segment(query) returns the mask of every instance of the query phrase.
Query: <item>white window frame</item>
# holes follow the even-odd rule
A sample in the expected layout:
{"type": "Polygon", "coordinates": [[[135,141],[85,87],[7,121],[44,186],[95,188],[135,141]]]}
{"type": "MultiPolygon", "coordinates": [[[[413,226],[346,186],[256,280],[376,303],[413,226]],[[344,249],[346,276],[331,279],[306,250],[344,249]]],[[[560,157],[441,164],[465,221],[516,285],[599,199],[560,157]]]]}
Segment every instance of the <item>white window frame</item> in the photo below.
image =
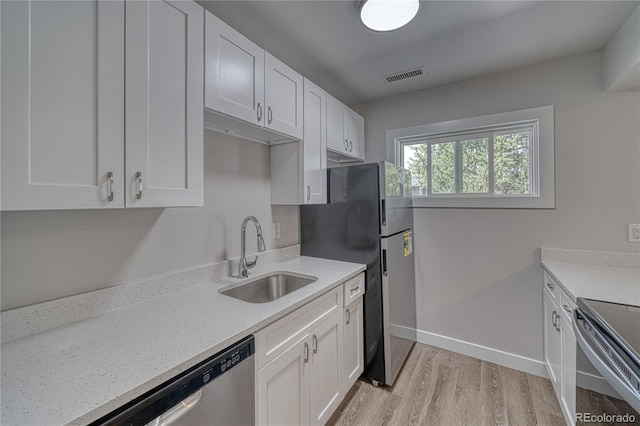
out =
{"type": "MultiPolygon", "coordinates": [[[[429,144],[466,133],[474,137],[484,133],[500,132],[500,128],[509,127],[515,129],[532,128],[529,150],[529,160],[530,164],[529,177],[530,194],[523,195],[505,194],[493,194],[493,180],[490,178],[490,193],[475,194],[469,193],[432,194],[430,184],[428,190],[428,195],[417,195],[413,197],[413,207],[470,208],[503,208],[548,209],[555,208],[554,138],[554,106],[546,106],[537,108],[509,112],[390,130],[386,132],[388,152],[393,153],[390,161],[399,165],[402,158],[401,152],[403,145],[425,142],[429,144]]],[[[489,150],[489,164],[493,164],[491,150],[489,150]]],[[[456,165],[456,172],[460,173],[461,168],[456,165]]]]}

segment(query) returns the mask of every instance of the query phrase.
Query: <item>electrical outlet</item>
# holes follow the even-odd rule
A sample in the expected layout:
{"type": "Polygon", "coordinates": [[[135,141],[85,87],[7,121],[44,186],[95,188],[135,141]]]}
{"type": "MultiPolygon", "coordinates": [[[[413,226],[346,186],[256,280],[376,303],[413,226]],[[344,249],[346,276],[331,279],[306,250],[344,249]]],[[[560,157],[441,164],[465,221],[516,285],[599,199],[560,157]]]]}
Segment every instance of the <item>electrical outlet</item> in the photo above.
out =
{"type": "Polygon", "coordinates": [[[628,241],[631,242],[635,242],[640,243],[640,224],[629,224],[628,227],[628,241]]]}
{"type": "Polygon", "coordinates": [[[280,223],[273,223],[272,225],[272,229],[273,239],[279,239],[280,237],[280,223]]]}

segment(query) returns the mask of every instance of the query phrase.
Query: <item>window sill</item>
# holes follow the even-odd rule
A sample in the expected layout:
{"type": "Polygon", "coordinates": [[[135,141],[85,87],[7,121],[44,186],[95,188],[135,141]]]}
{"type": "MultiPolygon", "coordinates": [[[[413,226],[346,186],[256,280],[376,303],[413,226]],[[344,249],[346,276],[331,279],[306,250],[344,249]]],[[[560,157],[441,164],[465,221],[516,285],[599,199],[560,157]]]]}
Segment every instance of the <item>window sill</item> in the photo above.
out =
{"type": "Polygon", "coordinates": [[[440,197],[435,197],[413,196],[413,208],[475,208],[498,209],[555,209],[555,198],[548,199],[543,197],[476,197],[462,198],[440,197]]]}

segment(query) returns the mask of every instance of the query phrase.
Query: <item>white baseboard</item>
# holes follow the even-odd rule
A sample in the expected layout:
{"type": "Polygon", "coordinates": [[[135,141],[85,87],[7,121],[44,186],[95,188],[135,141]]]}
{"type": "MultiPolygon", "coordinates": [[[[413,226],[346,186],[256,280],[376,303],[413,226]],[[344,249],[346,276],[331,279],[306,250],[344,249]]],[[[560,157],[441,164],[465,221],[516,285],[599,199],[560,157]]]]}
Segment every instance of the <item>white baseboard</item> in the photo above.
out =
{"type": "MultiPolygon", "coordinates": [[[[417,342],[448,350],[466,355],[538,376],[548,378],[548,374],[544,362],[488,347],[425,331],[412,329],[392,324],[391,329],[392,333],[401,337],[412,339],[417,335],[417,342]]],[[[577,370],[576,380],[577,386],[617,398],[621,398],[604,378],[577,370]]]]}
{"type": "Polygon", "coordinates": [[[456,352],[524,372],[535,375],[547,378],[548,377],[545,365],[543,362],[533,359],[472,343],[420,330],[417,330],[417,342],[430,345],[456,352]]]}
{"type": "Polygon", "coordinates": [[[580,371],[577,371],[576,380],[576,385],[579,387],[610,396],[618,399],[622,399],[619,395],[603,377],[598,376],[588,373],[580,371]]]}

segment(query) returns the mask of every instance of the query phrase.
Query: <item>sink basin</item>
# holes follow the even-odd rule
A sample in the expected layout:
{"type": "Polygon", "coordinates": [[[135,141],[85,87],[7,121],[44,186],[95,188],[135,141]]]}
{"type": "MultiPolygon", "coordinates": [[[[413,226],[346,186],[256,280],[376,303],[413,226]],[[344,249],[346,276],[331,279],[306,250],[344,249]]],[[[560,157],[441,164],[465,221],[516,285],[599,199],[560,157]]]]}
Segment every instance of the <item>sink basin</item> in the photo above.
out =
{"type": "Polygon", "coordinates": [[[283,273],[278,273],[264,277],[261,277],[229,288],[220,290],[220,293],[244,301],[251,303],[264,303],[276,300],[286,295],[302,288],[311,283],[317,281],[317,277],[295,275],[283,273]]]}

